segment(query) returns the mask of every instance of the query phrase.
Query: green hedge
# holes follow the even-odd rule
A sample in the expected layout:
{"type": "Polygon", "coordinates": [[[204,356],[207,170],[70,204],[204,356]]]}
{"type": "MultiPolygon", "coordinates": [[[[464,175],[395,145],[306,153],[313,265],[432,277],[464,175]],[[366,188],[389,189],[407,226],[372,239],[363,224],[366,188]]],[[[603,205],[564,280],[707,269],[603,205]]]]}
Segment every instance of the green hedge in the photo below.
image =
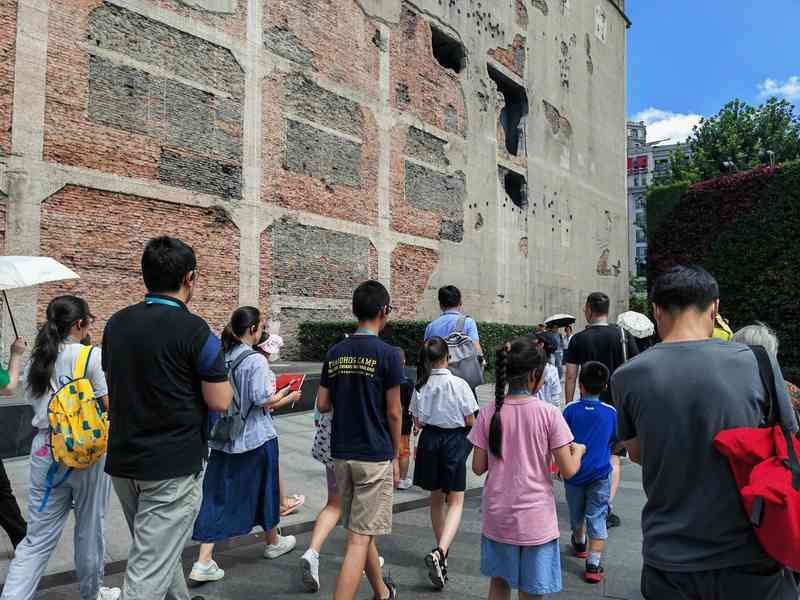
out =
{"type": "Polygon", "coordinates": [[[650,188],[647,193],[646,198],[647,231],[649,236],[656,235],[661,224],[666,220],[688,190],[689,186],[688,182],[679,182],[671,185],[655,186],[650,188]]]}
{"type": "MultiPolygon", "coordinates": [[[[310,362],[322,362],[328,350],[344,333],[353,333],[356,328],[356,322],[301,322],[298,337],[301,348],[301,359],[310,362]]],[[[416,366],[420,346],[423,340],[427,321],[390,321],[381,336],[386,342],[404,349],[408,365],[416,366]]],[[[534,330],[534,326],[501,324],[486,322],[477,322],[482,347],[489,371],[493,371],[495,359],[495,349],[509,339],[530,333],[534,330]]]]}
{"type": "Polygon", "coordinates": [[[721,290],[721,312],[736,330],[759,319],[775,329],[780,340],[780,363],[788,367],[800,367],[800,270],[798,266],[800,245],[800,160],[770,168],[762,168],[696,184],[690,187],[650,240],[648,267],[650,280],[675,264],[698,264],[709,270],[718,279],[721,290]]]}

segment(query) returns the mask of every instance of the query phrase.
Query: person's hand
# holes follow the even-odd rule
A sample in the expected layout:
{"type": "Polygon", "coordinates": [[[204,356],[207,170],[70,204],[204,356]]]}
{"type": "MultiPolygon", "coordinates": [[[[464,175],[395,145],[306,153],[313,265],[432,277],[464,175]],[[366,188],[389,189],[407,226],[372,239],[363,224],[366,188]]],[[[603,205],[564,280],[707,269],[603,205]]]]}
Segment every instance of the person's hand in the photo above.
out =
{"type": "Polygon", "coordinates": [[[22,338],[18,338],[11,344],[11,356],[20,356],[24,353],[27,348],[27,342],[22,338]]]}
{"type": "Polygon", "coordinates": [[[287,403],[291,403],[293,404],[300,400],[301,396],[301,392],[299,391],[295,391],[288,394],[287,399],[287,403]]]}
{"type": "Polygon", "coordinates": [[[570,451],[573,456],[577,455],[580,459],[585,455],[587,451],[587,447],[583,444],[578,443],[574,441],[570,446],[570,451]]]}
{"type": "Polygon", "coordinates": [[[392,462],[393,472],[393,481],[395,489],[397,489],[399,485],[400,481],[400,470],[399,459],[395,458],[392,462]]]}

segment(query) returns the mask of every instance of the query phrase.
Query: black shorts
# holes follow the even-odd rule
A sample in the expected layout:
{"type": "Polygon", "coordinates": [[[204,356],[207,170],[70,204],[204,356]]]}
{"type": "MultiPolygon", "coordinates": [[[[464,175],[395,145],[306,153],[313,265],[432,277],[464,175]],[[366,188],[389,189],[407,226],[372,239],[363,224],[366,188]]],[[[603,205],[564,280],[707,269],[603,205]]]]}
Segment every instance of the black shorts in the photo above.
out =
{"type": "Polygon", "coordinates": [[[745,566],[716,570],[696,572],[668,572],[659,570],[647,565],[643,567],[641,582],[642,595],[647,600],[798,600],[798,585],[794,575],[776,563],[770,566],[745,566]]]}
{"type": "Polygon", "coordinates": [[[421,434],[417,447],[414,471],[414,484],[428,491],[459,492],[466,490],[466,461],[472,449],[472,445],[467,439],[467,430],[463,428],[453,429],[444,429],[432,426],[425,426],[421,434]]]}

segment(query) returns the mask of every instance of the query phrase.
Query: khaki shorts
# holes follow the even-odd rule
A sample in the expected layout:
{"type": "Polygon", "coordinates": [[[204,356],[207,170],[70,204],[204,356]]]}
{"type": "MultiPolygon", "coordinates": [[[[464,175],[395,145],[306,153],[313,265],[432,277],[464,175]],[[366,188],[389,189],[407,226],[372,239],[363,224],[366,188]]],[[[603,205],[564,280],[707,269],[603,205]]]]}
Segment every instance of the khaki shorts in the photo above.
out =
{"type": "Polygon", "coordinates": [[[392,461],[372,462],[335,459],[335,469],[337,486],[342,498],[342,523],[345,528],[357,534],[369,536],[387,535],[391,533],[392,523],[394,483],[392,461]]]}

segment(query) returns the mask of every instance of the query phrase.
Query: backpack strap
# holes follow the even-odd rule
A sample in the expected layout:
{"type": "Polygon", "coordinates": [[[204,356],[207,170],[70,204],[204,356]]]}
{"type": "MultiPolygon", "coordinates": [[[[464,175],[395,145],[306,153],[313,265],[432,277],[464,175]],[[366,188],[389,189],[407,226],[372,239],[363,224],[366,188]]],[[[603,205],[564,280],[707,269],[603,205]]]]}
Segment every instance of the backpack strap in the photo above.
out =
{"type": "Polygon", "coordinates": [[[618,326],[620,330],[621,334],[621,340],[623,355],[623,362],[628,362],[628,352],[626,334],[624,327],[618,326]]]}
{"type": "Polygon", "coordinates": [[[777,393],[775,388],[774,377],[771,362],[766,349],[760,346],[750,346],[751,351],[754,353],[758,365],[759,375],[767,396],[767,403],[765,407],[765,426],[770,427],[777,423],[778,408],[777,405],[777,393]]]}
{"type": "Polygon", "coordinates": [[[465,327],[467,316],[462,314],[457,321],[455,327],[454,332],[464,335],[465,333],[465,327]]]}
{"type": "MultiPolygon", "coordinates": [[[[239,390],[235,380],[234,373],[244,360],[255,354],[259,354],[260,353],[252,349],[243,352],[231,365],[228,372],[229,376],[229,380],[233,389],[233,397],[232,399],[241,414],[241,399],[239,390]]],[[[243,421],[246,421],[255,405],[252,405],[245,416],[243,416],[243,421]]]]}
{"type": "Polygon", "coordinates": [[[52,490],[60,486],[68,479],[74,469],[69,467],[63,477],[56,483],[54,483],[54,479],[59,467],[58,463],[54,462],[49,468],[46,477],[46,483],[45,492],[37,512],[42,512],[46,506],[50,497],[52,490]]]}
{"type": "Polygon", "coordinates": [[[79,351],[76,361],[73,374],[73,380],[81,379],[85,378],[87,373],[91,355],[94,349],[92,346],[83,346],[79,351]]]}

